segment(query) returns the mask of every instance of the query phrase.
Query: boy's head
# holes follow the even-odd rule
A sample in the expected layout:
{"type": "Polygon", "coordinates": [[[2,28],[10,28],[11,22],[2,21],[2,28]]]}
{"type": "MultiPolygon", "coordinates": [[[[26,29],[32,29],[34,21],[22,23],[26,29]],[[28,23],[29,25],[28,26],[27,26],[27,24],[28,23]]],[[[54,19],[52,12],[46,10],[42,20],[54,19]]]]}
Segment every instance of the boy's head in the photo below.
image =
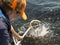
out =
{"type": "Polygon", "coordinates": [[[26,0],[4,0],[4,2],[3,3],[7,5],[13,10],[14,10],[18,13],[21,14],[23,20],[27,20],[27,17],[25,13],[26,4],[26,0]]]}

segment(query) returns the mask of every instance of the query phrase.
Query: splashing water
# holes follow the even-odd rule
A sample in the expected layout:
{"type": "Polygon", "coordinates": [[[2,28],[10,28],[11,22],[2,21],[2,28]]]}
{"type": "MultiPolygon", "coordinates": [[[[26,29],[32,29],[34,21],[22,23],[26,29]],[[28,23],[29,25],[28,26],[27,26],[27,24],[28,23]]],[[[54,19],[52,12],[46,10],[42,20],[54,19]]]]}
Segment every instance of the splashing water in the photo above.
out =
{"type": "Polygon", "coordinates": [[[49,27],[45,27],[44,23],[43,25],[40,25],[40,27],[38,27],[35,29],[30,30],[28,34],[27,34],[30,38],[32,35],[33,39],[35,37],[45,36],[48,32],[49,34],[48,28],[49,30],[49,27]]]}
{"type": "Polygon", "coordinates": [[[43,25],[41,33],[40,32],[39,36],[43,36],[47,34],[48,33],[50,32],[46,30],[48,30],[48,28],[47,28],[43,25]]]}
{"type": "MultiPolygon", "coordinates": [[[[26,36],[29,37],[34,37],[32,38],[38,37],[42,37],[48,34],[49,33],[51,32],[48,31],[49,27],[48,24],[46,24],[40,23],[38,26],[32,27],[26,36]]],[[[29,27],[29,23],[26,23],[28,24],[24,24],[24,25],[20,27],[21,32],[20,30],[19,33],[23,32],[24,35],[24,33],[27,29],[29,27]]]]}

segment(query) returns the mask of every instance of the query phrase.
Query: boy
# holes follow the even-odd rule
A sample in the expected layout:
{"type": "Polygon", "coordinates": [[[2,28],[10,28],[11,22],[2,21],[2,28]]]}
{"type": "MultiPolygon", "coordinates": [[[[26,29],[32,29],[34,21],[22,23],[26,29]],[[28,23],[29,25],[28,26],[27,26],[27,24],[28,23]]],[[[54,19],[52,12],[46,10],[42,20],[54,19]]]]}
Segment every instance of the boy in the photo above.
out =
{"type": "Polygon", "coordinates": [[[0,0],[0,9],[2,12],[1,13],[5,16],[1,16],[0,19],[0,45],[8,45],[9,43],[10,38],[8,30],[9,31],[11,31],[12,35],[14,35],[19,41],[19,39],[23,39],[23,36],[21,36],[17,33],[15,32],[12,26],[11,24],[10,26],[10,21],[8,20],[13,20],[20,14],[21,14],[23,19],[26,20],[27,20],[27,17],[24,11],[26,7],[26,0],[19,0],[21,1],[17,0],[0,0]]]}

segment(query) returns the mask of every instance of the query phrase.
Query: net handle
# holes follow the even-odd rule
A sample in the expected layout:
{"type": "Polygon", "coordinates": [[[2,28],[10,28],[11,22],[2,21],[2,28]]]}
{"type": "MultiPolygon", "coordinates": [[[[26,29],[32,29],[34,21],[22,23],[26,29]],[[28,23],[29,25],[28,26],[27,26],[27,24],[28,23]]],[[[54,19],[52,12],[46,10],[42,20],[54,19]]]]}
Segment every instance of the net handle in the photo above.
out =
{"type": "MultiPolygon", "coordinates": [[[[20,45],[21,41],[17,41],[17,43],[14,37],[13,38],[15,45],[20,45]]],[[[25,36],[31,28],[32,27],[29,27],[24,34],[23,37],[24,39],[25,36]]]]}

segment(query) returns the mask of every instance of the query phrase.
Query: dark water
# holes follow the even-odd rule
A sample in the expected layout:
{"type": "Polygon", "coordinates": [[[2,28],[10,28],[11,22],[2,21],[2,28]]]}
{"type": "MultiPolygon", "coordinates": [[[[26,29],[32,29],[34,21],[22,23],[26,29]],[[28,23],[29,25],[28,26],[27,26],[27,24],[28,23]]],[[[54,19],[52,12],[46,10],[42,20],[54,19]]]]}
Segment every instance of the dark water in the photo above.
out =
{"type": "Polygon", "coordinates": [[[24,40],[22,41],[22,45],[60,45],[60,0],[27,0],[27,8],[26,8],[26,13],[28,17],[28,20],[27,21],[22,21],[22,19],[18,19],[15,23],[17,23],[17,21],[19,21],[18,23],[17,26],[21,26],[26,23],[34,19],[38,19],[38,20],[41,20],[44,23],[44,22],[48,24],[49,23],[49,27],[50,27],[49,30],[52,30],[53,31],[53,36],[52,36],[52,33],[49,35],[48,36],[44,36],[45,37],[35,38],[34,40],[32,37],[25,37],[24,40]],[[20,20],[20,21],[19,20],[20,20]],[[19,22],[20,22],[20,23],[19,22]],[[20,25],[19,25],[20,24],[20,25]],[[52,37],[51,37],[52,36],[52,37]]]}

